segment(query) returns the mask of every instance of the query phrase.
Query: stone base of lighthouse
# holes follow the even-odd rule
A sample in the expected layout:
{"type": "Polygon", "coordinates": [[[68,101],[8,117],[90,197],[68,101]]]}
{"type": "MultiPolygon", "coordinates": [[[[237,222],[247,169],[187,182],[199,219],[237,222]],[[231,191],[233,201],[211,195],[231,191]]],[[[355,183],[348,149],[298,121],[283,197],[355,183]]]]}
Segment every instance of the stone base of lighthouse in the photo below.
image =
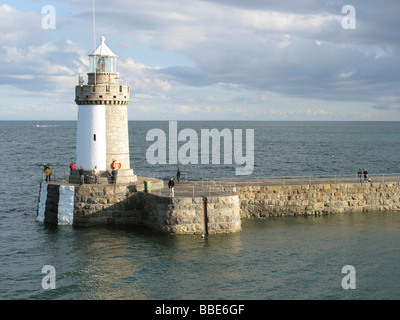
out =
{"type": "Polygon", "coordinates": [[[118,172],[118,182],[121,183],[130,183],[137,182],[137,177],[138,176],[134,175],[133,169],[120,169],[118,172]]]}

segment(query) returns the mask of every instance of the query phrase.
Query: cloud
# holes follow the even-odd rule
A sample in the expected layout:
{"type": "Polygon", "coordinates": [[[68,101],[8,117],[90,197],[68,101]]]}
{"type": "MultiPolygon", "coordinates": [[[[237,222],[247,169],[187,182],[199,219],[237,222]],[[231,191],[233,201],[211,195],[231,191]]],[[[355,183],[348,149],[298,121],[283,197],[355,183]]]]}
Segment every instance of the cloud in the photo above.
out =
{"type": "MultiPolygon", "coordinates": [[[[217,116],[242,117],[248,109],[247,116],[258,115],[268,120],[271,116],[304,118],[339,117],[346,120],[349,112],[343,105],[359,108],[352,113],[370,113],[372,118],[379,111],[386,110],[397,111],[397,105],[384,97],[400,98],[398,93],[400,67],[399,2],[387,0],[378,3],[368,0],[353,4],[357,12],[357,30],[344,30],[341,25],[343,6],[349,4],[345,1],[293,0],[284,1],[194,0],[159,1],[117,0],[112,3],[96,1],[97,36],[105,35],[112,49],[119,55],[118,66],[122,82],[131,86],[132,99],[138,111],[148,115],[148,110],[167,110],[171,114],[196,117],[217,116]],[[175,56],[161,67],[152,57],[175,56]],[[146,59],[146,63],[136,58],[139,54],[146,59]]],[[[78,74],[86,74],[88,67],[87,56],[93,48],[91,2],[53,0],[53,4],[57,10],[57,29],[52,31],[41,28],[42,15],[40,10],[32,11],[14,8],[12,3],[0,5],[0,58],[7,62],[0,75],[0,85],[8,85],[27,92],[32,96],[58,91],[60,100],[71,101],[78,74]]],[[[22,0],[29,5],[31,0],[22,0]]]]}
{"type": "Polygon", "coordinates": [[[131,58],[119,60],[118,64],[118,68],[121,72],[122,80],[131,84],[135,88],[135,92],[137,92],[149,95],[157,95],[162,94],[171,90],[172,86],[166,79],[159,75],[160,67],[156,66],[147,66],[143,63],[137,62],[131,58]]]}
{"type": "Polygon", "coordinates": [[[4,85],[6,84],[21,89],[34,92],[54,90],[65,91],[67,86],[75,82],[79,71],[86,69],[82,59],[82,52],[79,52],[78,47],[71,40],[54,37],[56,34],[44,30],[41,25],[42,16],[41,11],[35,12],[23,12],[19,11],[7,4],[0,5],[0,19],[2,22],[0,25],[0,59],[7,64],[2,66],[2,71],[0,74],[0,84],[4,85]]]}
{"type": "Polygon", "coordinates": [[[384,97],[379,103],[372,106],[372,108],[381,111],[386,111],[384,112],[391,111],[396,111],[396,112],[400,111],[400,98],[394,97],[384,97]]]}
{"type": "Polygon", "coordinates": [[[3,61],[8,63],[4,66],[0,78],[0,84],[11,84],[19,88],[32,91],[43,90],[43,88],[61,90],[74,82],[77,74],[76,61],[74,54],[67,53],[51,43],[47,42],[38,46],[30,46],[23,48],[4,46],[0,49],[0,55],[3,61]],[[59,61],[57,55],[68,59],[66,63],[59,61]]]}
{"type": "MultiPolygon", "coordinates": [[[[378,25],[377,20],[384,21],[372,13],[373,3],[369,2],[355,7],[362,12],[367,12],[367,16],[358,15],[358,30],[343,30],[341,23],[343,17],[341,4],[331,2],[309,1],[299,3],[298,1],[280,2],[250,1],[245,3],[236,1],[188,1],[163,2],[152,0],[132,6],[128,6],[126,1],[119,1],[120,5],[127,9],[123,15],[111,15],[110,19],[118,26],[129,25],[134,32],[126,32],[128,36],[141,37],[147,41],[156,49],[173,51],[189,57],[194,63],[194,67],[174,66],[158,71],[169,77],[169,81],[191,86],[211,86],[220,83],[232,83],[251,90],[269,90],[283,95],[341,100],[370,99],[381,93],[387,94],[395,89],[392,79],[397,79],[399,58],[396,49],[390,49],[398,38],[392,31],[383,43],[377,36],[383,32],[383,25],[378,25]],[[374,27],[376,38],[367,35],[374,27]],[[381,57],[380,61],[375,60],[377,56],[381,57]],[[128,23],[128,16],[132,22],[128,23]],[[382,86],[386,82],[388,86],[382,86]]],[[[394,24],[393,13],[386,7],[383,11],[388,14],[389,20],[394,24]]],[[[391,1],[389,6],[398,6],[391,1]]]]}
{"type": "Polygon", "coordinates": [[[307,117],[311,116],[317,118],[323,119],[327,116],[331,116],[333,114],[332,113],[328,111],[321,108],[314,109],[308,108],[306,109],[294,109],[288,110],[272,109],[268,110],[269,113],[275,116],[284,117],[297,117],[295,118],[307,116],[305,117],[307,117]]]}

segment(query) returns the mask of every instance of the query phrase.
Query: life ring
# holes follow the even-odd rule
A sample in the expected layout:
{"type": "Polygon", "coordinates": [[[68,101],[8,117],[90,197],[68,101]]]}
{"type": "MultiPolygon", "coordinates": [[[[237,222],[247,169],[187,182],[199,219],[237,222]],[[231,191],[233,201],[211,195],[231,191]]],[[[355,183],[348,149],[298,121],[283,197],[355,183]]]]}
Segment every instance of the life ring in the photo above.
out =
{"type": "Polygon", "coordinates": [[[121,163],[118,161],[114,161],[111,166],[114,170],[119,170],[121,167],[121,163]]]}

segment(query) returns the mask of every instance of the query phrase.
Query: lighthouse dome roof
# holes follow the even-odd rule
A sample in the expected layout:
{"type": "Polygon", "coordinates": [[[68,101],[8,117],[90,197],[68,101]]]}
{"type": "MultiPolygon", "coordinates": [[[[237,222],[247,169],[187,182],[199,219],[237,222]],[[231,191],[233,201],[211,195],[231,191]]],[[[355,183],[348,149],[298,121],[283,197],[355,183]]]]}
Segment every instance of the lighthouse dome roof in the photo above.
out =
{"type": "Polygon", "coordinates": [[[104,36],[101,37],[101,42],[100,44],[92,54],[92,56],[103,56],[116,57],[116,56],[108,46],[106,45],[104,36]]]}

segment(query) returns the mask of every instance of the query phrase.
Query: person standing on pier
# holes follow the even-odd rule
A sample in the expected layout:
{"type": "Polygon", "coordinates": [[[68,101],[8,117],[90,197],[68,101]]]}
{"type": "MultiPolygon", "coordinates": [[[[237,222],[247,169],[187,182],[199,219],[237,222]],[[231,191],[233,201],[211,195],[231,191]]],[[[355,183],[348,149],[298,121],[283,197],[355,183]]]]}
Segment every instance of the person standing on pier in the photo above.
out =
{"type": "Polygon", "coordinates": [[[70,172],[72,175],[72,171],[77,168],[76,167],[76,166],[74,162],[72,162],[70,166],[70,172]]]}
{"type": "Polygon", "coordinates": [[[180,178],[181,174],[180,170],[178,167],[177,176],[177,181],[180,182],[180,178]]]}
{"type": "Polygon", "coordinates": [[[99,170],[97,164],[93,170],[93,175],[95,179],[95,184],[98,184],[99,182],[99,170]]]}
{"type": "Polygon", "coordinates": [[[84,170],[82,166],[81,166],[79,170],[80,180],[80,184],[83,185],[84,183],[84,170]]]}
{"type": "Polygon", "coordinates": [[[168,181],[168,185],[170,192],[170,197],[174,197],[174,187],[175,183],[174,182],[173,177],[171,177],[169,183],[168,181]]]}
{"type": "Polygon", "coordinates": [[[117,183],[117,179],[118,171],[115,169],[113,169],[111,173],[113,178],[113,184],[116,184],[117,183]]]}
{"type": "Polygon", "coordinates": [[[44,173],[46,173],[46,178],[47,182],[50,182],[52,173],[52,171],[46,164],[44,167],[44,173]]]}
{"type": "Polygon", "coordinates": [[[364,182],[368,182],[368,171],[367,173],[366,169],[363,170],[364,178],[364,182]]]}
{"type": "Polygon", "coordinates": [[[362,181],[362,171],[363,170],[359,169],[358,173],[358,177],[360,184],[362,181]]]}

